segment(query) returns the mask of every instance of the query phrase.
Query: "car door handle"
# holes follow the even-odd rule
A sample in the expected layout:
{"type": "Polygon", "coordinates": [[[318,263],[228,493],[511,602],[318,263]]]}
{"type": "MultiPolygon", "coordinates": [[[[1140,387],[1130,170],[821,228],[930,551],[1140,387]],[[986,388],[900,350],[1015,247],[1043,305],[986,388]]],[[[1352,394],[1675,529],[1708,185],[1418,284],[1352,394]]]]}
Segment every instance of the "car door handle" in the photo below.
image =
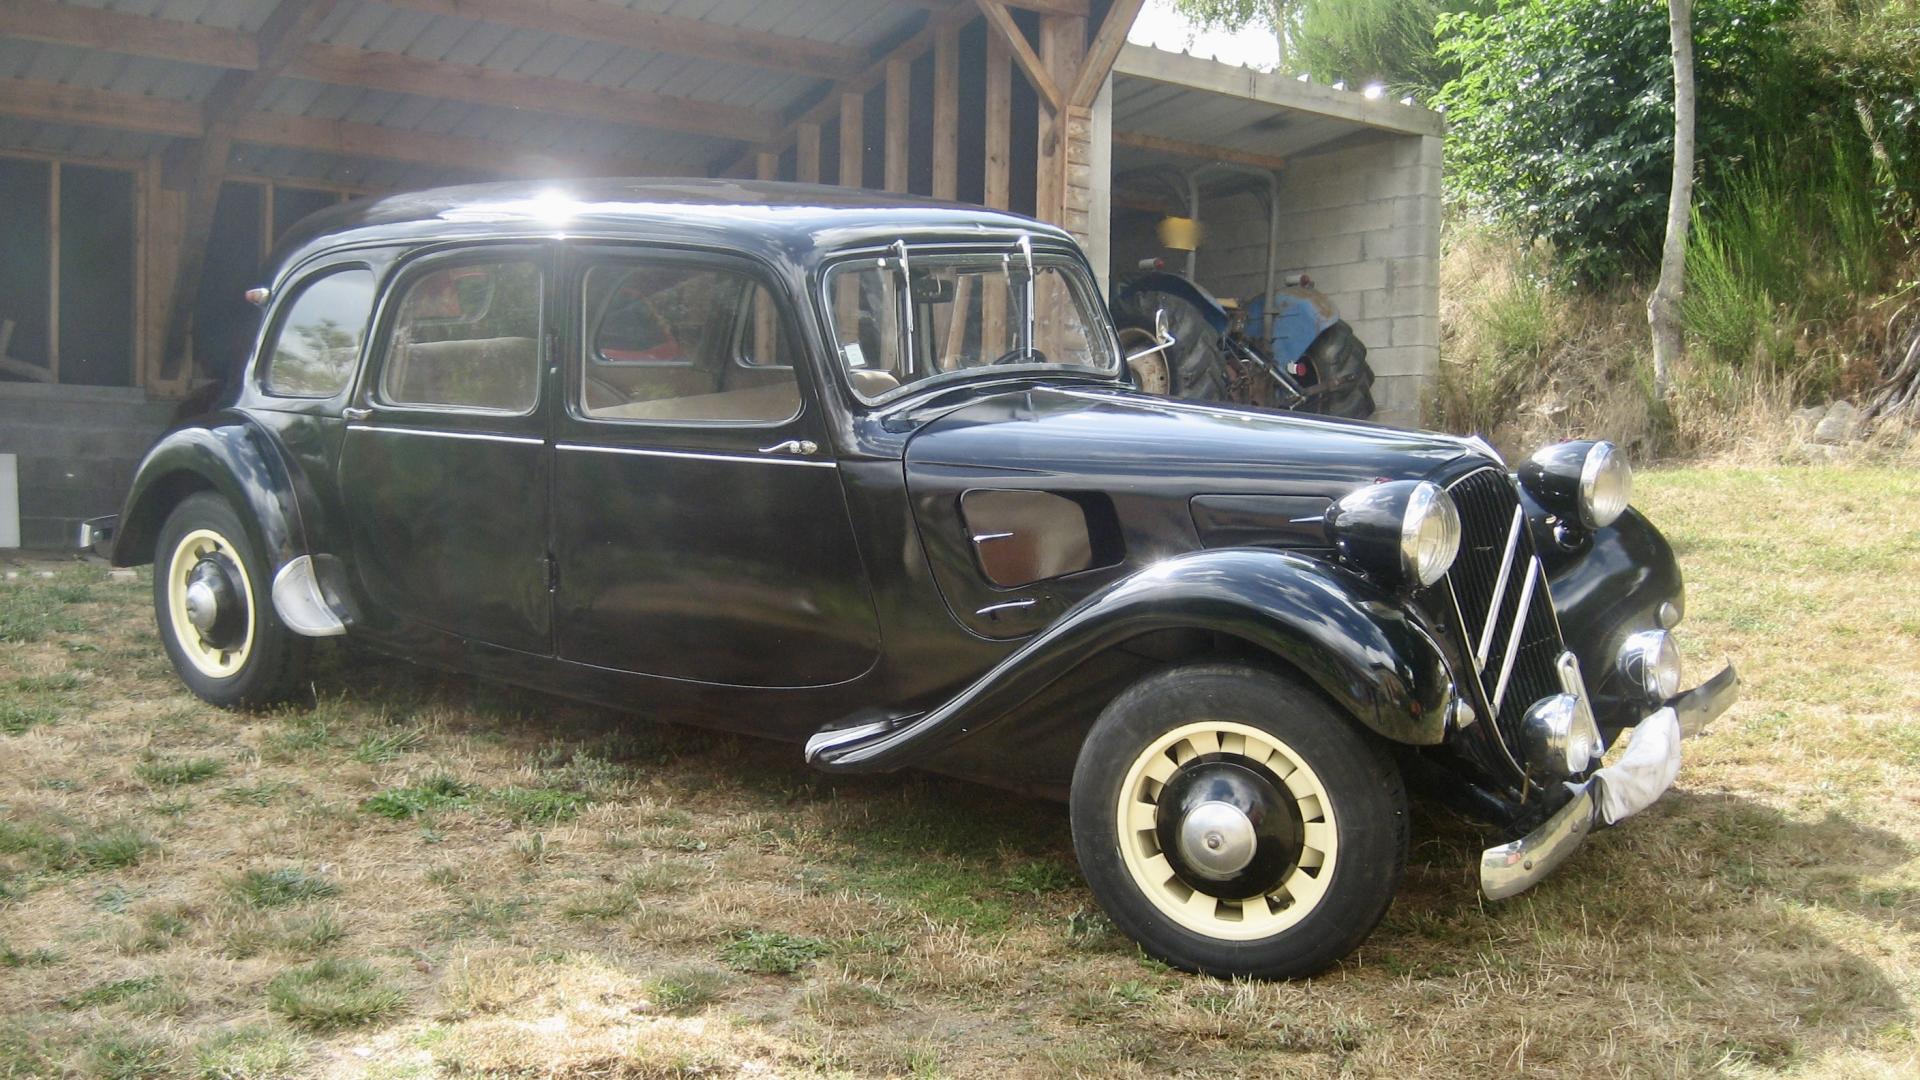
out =
{"type": "Polygon", "coordinates": [[[819,446],[814,441],[794,439],[781,442],[767,447],[759,448],[759,453],[766,454],[787,454],[803,456],[811,455],[817,452],[819,446]]]}
{"type": "Polygon", "coordinates": [[[344,419],[350,422],[364,421],[371,417],[372,411],[367,408],[348,406],[343,408],[341,414],[344,419]]]}

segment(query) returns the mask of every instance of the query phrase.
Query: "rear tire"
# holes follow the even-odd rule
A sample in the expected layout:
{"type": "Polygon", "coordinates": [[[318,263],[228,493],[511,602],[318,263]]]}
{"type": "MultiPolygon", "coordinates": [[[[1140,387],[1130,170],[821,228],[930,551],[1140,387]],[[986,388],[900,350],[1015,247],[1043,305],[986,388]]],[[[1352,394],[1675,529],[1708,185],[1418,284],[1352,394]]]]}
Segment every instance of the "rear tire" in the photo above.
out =
{"type": "Polygon", "coordinates": [[[1209,325],[1200,309],[1184,297],[1154,290],[1143,290],[1126,297],[1116,305],[1112,315],[1121,329],[1142,331],[1151,341],[1155,326],[1155,311],[1163,309],[1167,312],[1169,331],[1177,343],[1158,355],[1164,357],[1168,377],[1166,395],[1176,398],[1209,401],[1225,401],[1227,397],[1224,355],[1218,333],[1209,325]]]}
{"type": "Polygon", "coordinates": [[[1178,667],[1147,677],[1117,697],[1098,719],[1081,750],[1069,796],[1074,844],[1086,879],[1108,917],[1152,955],[1180,969],[1223,977],[1293,978],[1319,973],[1356,949],[1383,917],[1403,875],[1407,846],[1407,803],[1402,777],[1385,750],[1311,690],[1266,671],[1234,663],[1178,667]]]}
{"type": "Polygon", "coordinates": [[[204,491],[187,497],[174,509],[160,530],[154,561],[154,604],[159,635],[177,674],[196,696],[221,707],[256,708],[284,701],[302,681],[312,642],[284,628],[270,602],[271,572],[237,513],[222,496],[204,491]]]}
{"type": "Polygon", "coordinates": [[[1304,405],[1305,410],[1324,415],[1354,419],[1369,419],[1375,414],[1376,406],[1370,392],[1375,376],[1367,360],[1367,349],[1344,320],[1327,327],[1310,345],[1302,356],[1324,390],[1304,405]]]}

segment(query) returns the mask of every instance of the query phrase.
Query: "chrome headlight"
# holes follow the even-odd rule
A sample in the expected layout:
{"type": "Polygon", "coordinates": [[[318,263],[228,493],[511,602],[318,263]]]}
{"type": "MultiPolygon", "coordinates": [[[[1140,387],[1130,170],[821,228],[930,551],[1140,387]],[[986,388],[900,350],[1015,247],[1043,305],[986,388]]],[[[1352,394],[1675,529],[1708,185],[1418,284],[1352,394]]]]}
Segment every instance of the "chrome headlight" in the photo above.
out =
{"type": "Polygon", "coordinates": [[[1519,479],[1531,494],[1556,513],[1575,519],[1588,528],[1602,528],[1615,522],[1629,506],[1632,486],[1631,467],[1611,442],[1578,441],[1558,444],[1539,450],[1518,471],[1519,479]]]}
{"type": "Polygon", "coordinates": [[[1678,693],[1682,675],[1681,658],[1672,635],[1664,630],[1647,630],[1630,635],[1623,646],[1617,661],[1618,670],[1628,683],[1651,701],[1664,702],[1678,693]]]}
{"type": "Polygon", "coordinates": [[[1327,513],[1328,529],[1341,555],[1366,572],[1411,588],[1429,586],[1444,576],[1457,554],[1461,535],[1460,518],[1451,497],[1435,484],[1426,481],[1396,481],[1372,485],[1347,495],[1327,513]]]}
{"type": "Polygon", "coordinates": [[[1552,781],[1570,778],[1590,768],[1603,751],[1600,734],[1590,711],[1572,693],[1561,693],[1538,700],[1527,710],[1521,726],[1521,749],[1525,768],[1537,781],[1552,781]]]}

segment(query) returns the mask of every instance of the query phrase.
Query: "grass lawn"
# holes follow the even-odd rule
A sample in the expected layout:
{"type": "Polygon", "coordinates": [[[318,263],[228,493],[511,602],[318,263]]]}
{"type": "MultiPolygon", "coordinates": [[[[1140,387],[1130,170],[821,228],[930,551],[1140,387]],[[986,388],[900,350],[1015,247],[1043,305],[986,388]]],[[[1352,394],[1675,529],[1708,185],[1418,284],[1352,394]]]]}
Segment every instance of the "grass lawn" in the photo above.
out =
{"type": "Polygon", "coordinates": [[[97,564],[20,560],[0,587],[0,1077],[616,1077],[852,1074],[1161,1076],[1166,1074],[1915,1076],[1920,1070],[1913,1005],[1920,979],[1920,474],[1852,468],[1668,471],[1642,476],[1640,503],[1670,532],[1690,578],[1684,644],[1695,679],[1730,654],[1747,679],[1743,701],[1688,750],[1679,787],[1642,817],[1600,835],[1540,889],[1497,906],[1476,898],[1474,831],[1436,809],[1417,812],[1407,884],[1380,930],[1350,962],[1311,983],[1239,984],[1179,975],[1141,957],[1100,914],[1077,877],[1064,808],[922,775],[841,779],[805,771],[796,750],[657,724],[326,648],[310,706],[259,716],[204,707],[174,680],[152,631],[148,579],[112,581],[97,564]]]}

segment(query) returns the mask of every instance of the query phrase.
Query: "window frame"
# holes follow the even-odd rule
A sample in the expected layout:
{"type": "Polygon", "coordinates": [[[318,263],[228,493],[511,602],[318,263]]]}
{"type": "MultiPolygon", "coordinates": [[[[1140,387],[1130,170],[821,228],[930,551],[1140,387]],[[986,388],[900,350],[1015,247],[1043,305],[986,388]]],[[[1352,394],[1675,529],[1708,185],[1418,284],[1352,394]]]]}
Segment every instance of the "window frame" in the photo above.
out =
{"type": "MultiPolygon", "coordinates": [[[[775,431],[799,424],[809,413],[807,386],[798,362],[786,365],[755,365],[742,363],[738,351],[742,328],[751,316],[751,305],[741,304],[732,322],[734,339],[721,363],[751,371],[786,371],[792,375],[797,407],[789,415],[773,420],[665,419],[595,415],[585,405],[586,378],[593,348],[587,316],[586,279],[594,269],[612,265],[673,265],[731,273],[766,291],[772,299],[782,338],[795,350],[806,349],[796,306],[776,276],[757,260],[739,254],[706,249],[589,240],[573,251],[566,278],[571,297],[566,315],[569,359],[562,373],[561,397],[569,420],[590,425],[606,425],[633,430],[775,431]]],[[[625,366],[679,369],[682,365],[640,363],[625,366]]]]}
{"type": "Polygon", "coordinates": [[[510,240],[483,242],[415,251],[402,262],[381,292],[376,332],[367,350],[359,392],[363,401],[383,412],[421,416],[460,416],[497,419],[527,418],[537,415],[546,404],[552,356],[552,318],[549,310],[554,298],[554,262],[550,243],[510,240]],[[540,294],[535,309],[539,320],[534,337],[537,351],[535,393],[531,404],[523,410],[496,409],[466,405],[400,402],[387,395],[386,378],[392,351],[392,339],[410,288],[431,274],[465,265],[527,262],[537,271],[540,294]]]}
{"type": "Polygon", "coordinates": [[[325,263],[303,273],[284,299],[274,302],[271,320],[256,349],[251,384],[268,401],[291,403],[330,402],[352,392],[367,361],[375,316],[380,304],[381,284],[379,271],[372,263],[361,259],[325,263]],[[370,279],[369,298],[365,320],[361,325],[356,357],[344,383],[338,390],[328,394],[294,394],[275,390],[269,383],[273,360],[280,338],[294,309],[310,288],[326,278],[355,271],[367,272],[370,279]]]}
{"type": "MultiPolygon", "coordinates": [[[[1061,364],[964,368],[906,382],[872,399],[855,388],[839,346],[833,291],[835,274],[854,264],[894,256],[894,247],[865,245],[836,251],[819,265],[810,297],[818,306],[828,350],[825,377],[834,379],[857,407],[880,410],[927,389],[938,389],[962,384],[976,378],[1019,375],[1116,380],[1125,368],[1125,358],[1106,314],[1106,306],[1090,268],[1069,249],[1040,242],[1032,247],[1036,265],[1059,264],[1071,272],[1064,275],[1089,317],[1096,347],[1104,346],[1114,363],[1104,371],[1061,364]]],[[[934,258],[1007,254],[1006,244],[935,241],[906,244],[910,259],[917,254],[934,258]]],[[[906,337],[904,322],[896,319],[895,335],[899,356],[912,356],[912,344],[906,337]]]]}

